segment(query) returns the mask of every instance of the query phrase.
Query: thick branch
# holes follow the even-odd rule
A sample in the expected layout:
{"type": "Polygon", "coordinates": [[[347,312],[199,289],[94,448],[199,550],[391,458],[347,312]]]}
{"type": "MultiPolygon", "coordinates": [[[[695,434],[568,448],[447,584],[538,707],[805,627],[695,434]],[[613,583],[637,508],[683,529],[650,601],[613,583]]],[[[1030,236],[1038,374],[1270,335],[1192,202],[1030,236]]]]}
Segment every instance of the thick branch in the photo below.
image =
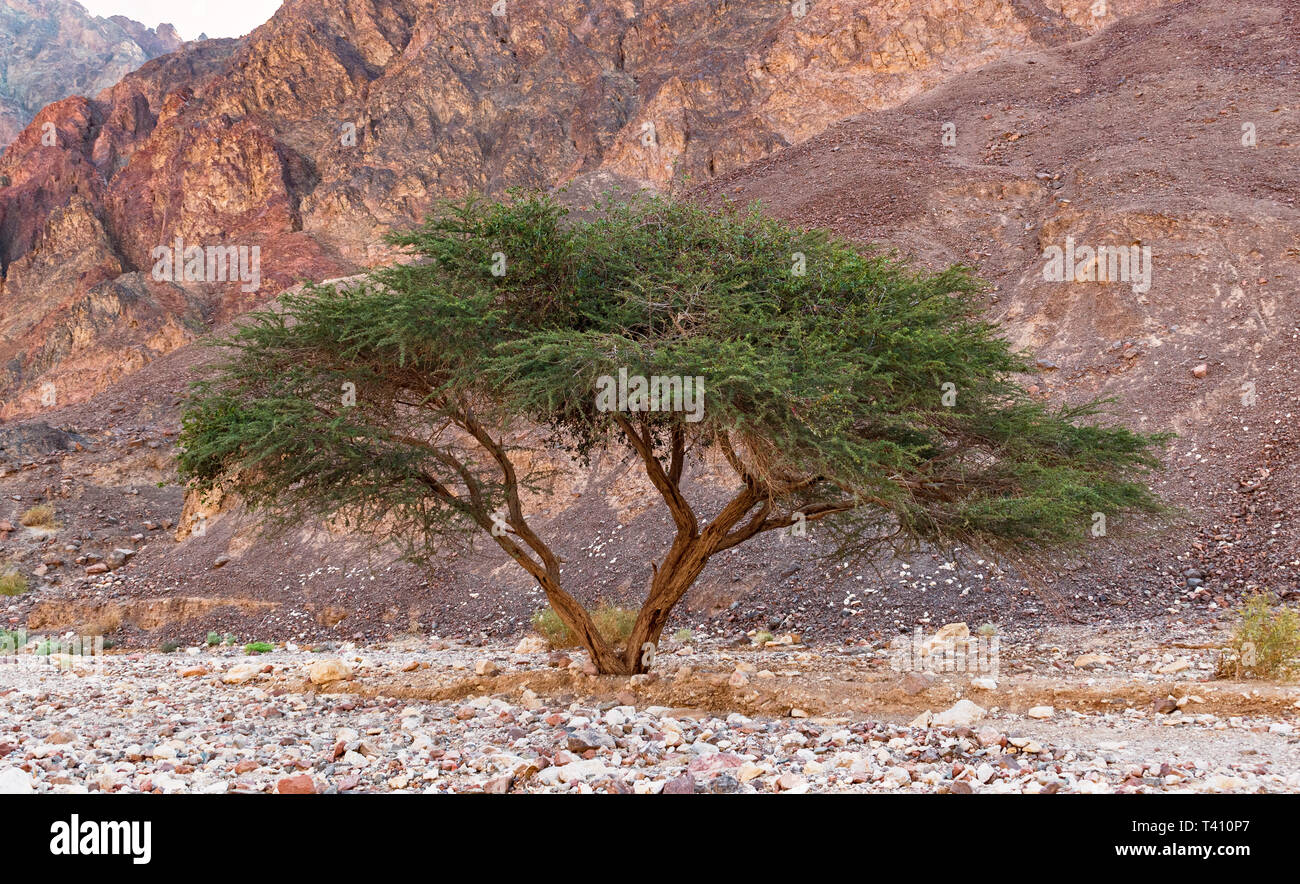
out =
{"type": "Polygon", "coordinates": [[[669,472],[665,473],[663,466],[654,452],[648,428],[644,438],[623,415],[615,413],[614,419],[624,433],[629,443],[636,451],[644,462],[648,476],[667,504],[678,529],[678,537],[694,538],[698,533],[698,521],[689,503],[681,492],[679,483],[684,457],[684,440],[679,429],[674,434],[672,444],[672,461],[669,472]]]}

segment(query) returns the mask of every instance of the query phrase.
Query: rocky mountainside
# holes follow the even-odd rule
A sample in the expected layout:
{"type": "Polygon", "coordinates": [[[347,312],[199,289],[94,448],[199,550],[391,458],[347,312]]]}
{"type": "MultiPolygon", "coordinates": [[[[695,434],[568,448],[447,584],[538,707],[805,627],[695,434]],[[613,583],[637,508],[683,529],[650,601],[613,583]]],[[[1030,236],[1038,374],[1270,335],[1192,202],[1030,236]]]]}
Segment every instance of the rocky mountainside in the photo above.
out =
{"type": "Polygon", "coordinates": [[[51,402],[79,401],[299,279],[336,275],[388,257],[376,243],[382,231],[420,218],[439,196],[514,186],[600,188],[619,180],[663,186],[706,180],[806,138],[831,123],[867,109],[889,107],[939,82],[1012,52],[1066,44],[1159,1],[981,0],[955,6],[919,0],[818,0],[808,3],[744,3],[721,0],[510,0],[503,7],[465,0],[289,0],[269,22],[239,42],[204,41],[146,65],[94,99],[71,98],[45,108],[0,161],[0,248],[0,417],[36,414],[51,402]],[[180,245],[259,251],[258,279],[157,278],[155,249],[180,245]],[[57,145],[41,141],[46,122],[57,128],[57,145]]]}
{"type": "MultiPolygon", "coordinates": [[[[287,538],[264,538],[234,502],[187,500],[172,471],[178,395],[206,354],[183,344],[299,276],[320,278],[384,259],[372,235],[423,211],[438,194],[521,183],[587,192],[613,182],[681,187],[701,200],[761,201],[771,214],[899,249],[924,263],[968,262],[993,283],[988,303],[1011,337],[1040,356],[1033,392],[1056,401],[1113,393],[1119,417],[1138,427],[1178,431],[1159,490],[1187,510],[1174,534],[1124,548],[1107,542],[1032,587],[1021,575],[940,552],[875,572],[819,563],[815,543],[779,542],[738,549],[707,572],[690,598],[691,614],[754,626],[859,634],[961,618],[976,622],[1211,618],[1252,587],[1297,593],[1297,443],[1300,238],[1296,43],[1300,32],[1290,0],[1107,7],[1099,24],[1084,3],[1054,11],[1039,3],[965,3],[959,13],[928,3],[812,3],[806,16],[688,0],[681,3],[559,6],[548,16],[520,1],[501,22],[461,3],[290,4],[243,43],[204,43],[150,63],[97,101],[71,99],[46,110],[65,141],[42,152],[26,132],[3,168],[12,185],[0,192],[0,237],[7,273],[0,312],[10,423],[0,429],[0,549],[37,585],[9,614],[55,628],[104,614],[141,630],[259,629],[280,635],[391,633],[414,627],[516,632],[541,602],[521,571],[491,555],[451,557],[419,569],[362,553],[348,537],[311,525],[287,538]],[[263,288],[152,280],[148,250],[180,236],[187,242],[261,245],[263,288]],[[54,535],[18,524],[25,507],[52,501],[64,527],[54,535]],[[1054,249],[1071,252],[1069,276],[1046,274],[1054,249]],[[661,174],[655,151],[670,155],[684,177],[661,174]],[[1097,264],[1083,249],[1124,247],[1097,264]],[[319,42],[330,21],[347,42],[319,42]]],[[[664,515],[608,462],[564,479],[539,526],[574,567],[573,587],[585,600],[631,598],[642,585],[641,563],[661,547],[664,515]]],[[[692,493],[711,494],[708,472],[695,477],[692,493]]]]}
{"type": "Polygon", "coordinates": [[[1184,548],[1155,550],[1147,561],[1098,559],[1084,576],[1087,586],[1124,585],[1139,570],[1174,552],[1184,557],[1190,590],[1209,601],[1218,587],[1264,587],[1283,594],[1300,590],[1300,432],[1300,368],[1296,358],[1300,329],[1300,109],[1295,102],[1300,76],[1294,49],[1300,39],[1300,8],[1283,0],[1250,3],[1184,2],[1114,26],[1095,36],[1053,50],[1018,54],[946,83],[893,109],[859,116],[753,166],[719,177],[701,190],[707,200],[761,201],[769,213],[865,242],[886,242],[934,266],[967,262],[993,283],[988,306],[1010,337],[1040,359],[1031,390],[1051,400],[1114,396],[1117,415],[1135,427],[1175,431],[1163,492],[1188,509],[1184,548]],[[1086,251],[1126,248],[1132,273],[1117,279],[1108,257],[1092,272],[1086,251]],[[1073,278],[1050,272],[1052,256],[1072,248],[1076,256],[1073,278]],[[1232,58],[1233,46],[1249,46],[1249,60],[1232,58]]]}
{"type": "Polygon", "coordinates": [[[172,26],[165,23],[154,30],[121,15],[104,18],[90,15],[81,4],[67,0],[0,0],[0,148],[10,143],[42,107],[70,95],[92,96],[117,83],[123,76],[153,58],[177,50],[183,43],[172,26]]]}

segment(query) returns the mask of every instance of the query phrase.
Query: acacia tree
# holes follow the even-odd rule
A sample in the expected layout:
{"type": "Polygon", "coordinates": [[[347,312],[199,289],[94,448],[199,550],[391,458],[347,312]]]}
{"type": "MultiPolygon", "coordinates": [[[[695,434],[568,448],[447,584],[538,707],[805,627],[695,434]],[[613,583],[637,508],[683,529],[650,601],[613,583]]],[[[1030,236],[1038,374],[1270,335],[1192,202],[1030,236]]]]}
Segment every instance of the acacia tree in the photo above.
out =
{"type": "Polygon", "coordinates": [[[225,341],[226,359],[195,389],[183,423],[181,473],[201,489],[220,484],[277,522],[334,514],[385,539],[402,541],[410,558],[427,560],[447,545],[486,535],[538,581],[555,612],[585,646],[601,674],[645,672],[672,610],[715,555],[768,532],[827,519],[845,556],[903,542],[953,542],[989,550],[1034,553],[1089,538],[1096,512],[1109,518],[1162,510],[1144,482],[1161,440],[1100,422],[1100,404],[1055,408],[1029,398],[1014,381],[1027,366],[977,310],[980,282],[961,266],[936,273],[915,270],[890,255],[862,251],[817,231],[793,229],[758,214],[645,197],[606,206],[596,220],[574,222],[545,197],[519,196],[502,203],[472,199],[450,204],[416,230],[389,238],[416,258],[349,284],[311,286],[250,317],[225,341]],[[648,590],[625,648],[610,647],[564,582],[561,558],[529,523],[521,492],[546,488],[539,458],[520,456],[525,427],[583,461],[596,449],[627,447],[671,513],[674,530],[662,559],[647,568],[648,590]],[[717,454],[736,474],[726,503],[703,514],[683,490],[688,460],[717,454]],[[702,378],[703,410],[638,394],[635,378],[702,378]],[[608,382],[624,371],[634,392],[611,406],[608,382]]]}

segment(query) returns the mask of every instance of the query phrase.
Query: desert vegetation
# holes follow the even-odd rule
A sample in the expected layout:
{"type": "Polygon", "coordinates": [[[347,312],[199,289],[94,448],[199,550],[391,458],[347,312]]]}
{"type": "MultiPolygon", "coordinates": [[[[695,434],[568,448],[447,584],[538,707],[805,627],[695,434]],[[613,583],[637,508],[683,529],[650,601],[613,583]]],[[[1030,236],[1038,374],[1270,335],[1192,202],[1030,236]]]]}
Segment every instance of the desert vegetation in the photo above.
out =
{"type": "Polygon", "coordinates": [[[196,390],[184,420],[182,472],[198,489],[232,489],[274,523],[338,514],[351,526],[397,538],[415,560],[477,535],[491,539],[542,585],[551,609],[605,674],[645,672],[673,608],[715,555],[764,534],[826,520],[842,557],[940,542],[1030,556],[1092,539],[1098,518],[1117,531],[1128,514],[1163,512],[1144,482],[1163,440],[1103,421],[1102,403],[1053,407],[1029,398],[1015,382],[1027,364],[980,315],[972,299],[982,284],[962,266],[935,273],[749,212],[716,211],[662,197],[608,203],[595,221],[573,221],[546,196],[520,196],[502,203],[473,198],[449,204],[420,228],[389,238],[415,258],[347,286],[314,286],[248,318],[224,344],[230,355],[196,390]],[[521,492],[544,487],[547,476],[516,461],[514,434],[528,425],[544,428],[553,447],[585,460],[597,449],[622,446],[638,458],[674,522],[666,552],[644,577],[649,589],[624,644],[611,644],[580,602],[565,589],[558,556],[527,520],[521,492]],[[688,462],[711,451],[726,460],[738,484],[730,501],[715,513],[699,513],[683,490],[688,462]],[[694,379],[705,400],[699,413],[648,395],[611,406],[598,391],[613,377],[694,379]]]}

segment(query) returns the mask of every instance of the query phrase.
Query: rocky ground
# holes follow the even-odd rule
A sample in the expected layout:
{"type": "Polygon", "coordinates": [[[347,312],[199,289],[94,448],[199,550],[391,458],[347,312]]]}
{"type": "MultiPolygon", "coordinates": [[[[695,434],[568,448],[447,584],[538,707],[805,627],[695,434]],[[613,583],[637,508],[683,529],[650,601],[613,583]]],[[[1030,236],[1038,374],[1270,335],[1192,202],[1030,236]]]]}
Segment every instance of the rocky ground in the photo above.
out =
{"type": "Polygon", "coordinates": [[[1079,629],[1002,636],[997,673],[898,672],[888,646],[804,647],[787,635],[762,648],[715,636],[666,643],[651,676],[597,677],[581,653],[548,650],[538,638],[474,649],[427,637],[379,646],[285,646],[260,657],[227,647],[83,658],[11,656],[0,667],[0,792],[612,792],[1021,792],[1025,793],[1284,792],[1300,790],[1300,686],[1213,681],[1218,636],[1208,632],[1166,643],[1138,628],[1107,633],[1079,629]]]}

